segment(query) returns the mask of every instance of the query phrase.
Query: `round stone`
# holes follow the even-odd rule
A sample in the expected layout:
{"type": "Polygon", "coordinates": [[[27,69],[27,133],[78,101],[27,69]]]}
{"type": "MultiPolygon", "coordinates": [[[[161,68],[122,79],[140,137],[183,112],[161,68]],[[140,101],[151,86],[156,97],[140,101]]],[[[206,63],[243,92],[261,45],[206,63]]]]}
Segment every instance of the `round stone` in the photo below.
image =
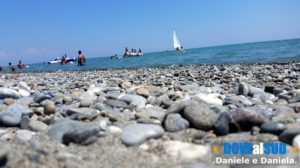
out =
{"type": "Polygon", "coordinates": [[[90,107],[92,105],[93,101],[89,99],[82,99],[80,102],[80,107],[90,107]]]}
{"type": "Polygon", "coordinates": [[[174,113],[174,114],[172,113],[168,115],[167,116],[164,122],[164,129],[165,127],[166,131],[171,132],[175,132],[183,130],[189,127],[189,122],[181,117],[180,114],[174,113]]]}
{"type": "Polygon", "coordinates": [[[193,102],[191,103],[185,107],[183,115],[184,118],[188,120],[192,127],[194,127],[194,128],[207,131],[212,129],[214,128],[218,118],[218,115],[213,111],[209,108],[209,106],[203,103],[199,102],[193,102]]]}
{"type": "Polygon", "coordinates": [[[44,113],[47,115],[54,114],[56,111],[56,107],[54,103],[55,102],[49,101],[47,101],[44,106],[44,113]]]}
{"type": "Polygon", "coordinates": [[[12,98],[5,98],[3,102],[4,104],[9,105],[13,104],[14,103],[14,99],[12,98]]]}
{"type": "Polygon", "coordinates": [[[144,88],[140,88],[137,90],[137,94],[143,96],[148,96],[150,94],[148,90],[144,88]]]}
{"type": "Polygon", "coordinates": [[[148,139],[153,138],[157,138],[161,137],[164,133],[164,131],[162,127],[158,125],[148,124],[133,124],[128,126],[127,126],[122,129],[121,138],[122,143],[129,146],[141,144],[142,143],[148,139]]]}

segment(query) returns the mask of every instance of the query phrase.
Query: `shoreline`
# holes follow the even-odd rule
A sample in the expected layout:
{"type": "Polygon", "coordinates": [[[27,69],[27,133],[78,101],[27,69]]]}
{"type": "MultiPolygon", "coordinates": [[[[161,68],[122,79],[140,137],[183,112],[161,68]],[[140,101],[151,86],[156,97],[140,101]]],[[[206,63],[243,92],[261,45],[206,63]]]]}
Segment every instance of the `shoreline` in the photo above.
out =
{"type": "MultiPolygon", "coordinates": [[[[197,66],[195,67],[202,66],[220,66],[224,65],[228,66],[233,65],[250,66],[259,65],[281,65],[296,64],[300,64],[300,61],[289,61],[287,62],[274,62],[258,63],[260,62],[254,63],[232,63],[214,64],[193,64],[187,65],[183,64],[173,65],[172,64],[168,65],[163,65],[144,67],[127,67],[109,68],[96,68],[77,70],[60,70],[62,69],[54,70],[49,70],[35,71],[17,72],[18,73],[41,73],[46,72],[44,73],[49,73],[53,72],[53,73],[62,71],[67,72],[71,72],[76,71],[74,72],[81,71],[103,71],[116,70],[123,69],[134,70],[152,68],[159,68],[178,67],[182,67],[197,66]]],[[[0,74],[3,74],[12,73],[11,71],[9,72],[0,72],[0,74]]]]}
{"type": "Polygon", "coordinates": [[[146,68],[123,68],[115,69],[70,71],[6,73],[0,75],[0,98],[5,98],[0,103],[0,146],[3,151],[2,158],[6,158],[5,165],[11,167],[145,167],[175,167],[182,168],[200,165],[213,166],[212,156],[224,157],[223,151],[213,152],[213,146],[222,149],[223,144],[231,140],[241,142],[261,143],[266,142],[283,142],[287,144],[285,157],[294,157],[292,150],[293,141],[300,144],[299,139],[295,138],[300,132],[300,63],[296,62],[279,64],[252,64],[248,65],[236,64],[174,66],[146,68]]]}

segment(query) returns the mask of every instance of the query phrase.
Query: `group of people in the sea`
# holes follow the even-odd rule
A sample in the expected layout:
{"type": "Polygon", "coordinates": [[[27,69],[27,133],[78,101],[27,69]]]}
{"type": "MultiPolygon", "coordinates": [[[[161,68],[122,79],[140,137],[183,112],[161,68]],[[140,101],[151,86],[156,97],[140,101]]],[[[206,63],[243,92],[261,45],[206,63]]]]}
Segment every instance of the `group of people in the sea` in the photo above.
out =
{"type": "MultiPolygon", "coordinates": [[[[16,68],[13,66],[11,62],[9,62],[8,66],[9,64],[9,69],[13,72],[17,72],[16,68]]],[[[26,68],[25,67],[24,63],[20,60],[18,65],[16,66],[20,69],[26,68]]],[[[0,71],[3,71],[4,69],[4,68],[0,66],[0,71]]]]}
{"type": "MultiPolygon", "coordinates": [[[[78,52],[78,66],[82,66],[85,65],[86,61],[86,59],[84,55],[82,53],[80,49],[78,52]]],[[[62,56],[62,58],[60,62],[61,65],[67,64],[67,54],[64,54],[64,56],[62,56]]],[[[13,66],[11,62],[10,61],[8,65],[10,66],[8,68],[13,72],[17,72],[16,68],[13,66]]],[[[25,67],[24,63],[20,60],[18,65],[16,66],[20,69],[26,68],[25,67]]],[[[0,71],[3,71],[4,69],[5,68],[0,66],[0,71]]],[[[43,64],[45,64],[44,62],[43,64]]]]}
{"type": "MultiPolygon", "coordinates": [[[[141,51],[140,47],[138,53],[136,49],[131,49],[131,51],[130,53],[127,47],[125,47],[125,54],[124,52],[123,58],[126,58],[128,56],[142,56],[143,54],[142,49],[141,51]]],[[[116,59],[120,58],[119,57],[116,53],[114,56],[111,56],[111,59],[115,58],[116,59]]]]}
{"type": "MultiPolygon", "coordinates": [[[[77,58],[78,62],[78,66],[82,66],[85,65],[86,61],[86,59],[84,55],[82,53],[80,49],[78,52],[78,60],[77,58]]],[[[60,63],[62,65],[67,64],[68,63],[67,58],[67,54],[65,53],[62,57],[60,63]]]]}

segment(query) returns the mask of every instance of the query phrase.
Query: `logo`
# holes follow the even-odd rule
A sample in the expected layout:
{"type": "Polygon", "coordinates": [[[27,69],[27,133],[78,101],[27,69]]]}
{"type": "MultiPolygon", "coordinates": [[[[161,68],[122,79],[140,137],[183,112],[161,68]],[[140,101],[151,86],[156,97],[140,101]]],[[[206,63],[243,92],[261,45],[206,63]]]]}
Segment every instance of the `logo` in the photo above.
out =
{"type": "Polygon", "coordinates": [[[255,154],[253,155],[262,154],[286,154],[286,144],[281,142],[274,142],[272,143],[262,143],[254,145],[251,143],[224,143],[224,154],[228,155],[229,154],[236,154],[234,155],[241,154],[255,154]]]}
{"type": "Polygon", "coordinates": [[[254,165],[293,165],[297,164],[299,159],[298,156],[298,150],[296,147],[292,147],[292,148],[285,143],[281,142],[251,143],[253,142],[232,142],[234,143],[225,142],[222,146],[218,146],[220,147],[215,146],[212,148],[213,154],[213,163],[216,164],[237,165],[235,164],[254,165]]]}

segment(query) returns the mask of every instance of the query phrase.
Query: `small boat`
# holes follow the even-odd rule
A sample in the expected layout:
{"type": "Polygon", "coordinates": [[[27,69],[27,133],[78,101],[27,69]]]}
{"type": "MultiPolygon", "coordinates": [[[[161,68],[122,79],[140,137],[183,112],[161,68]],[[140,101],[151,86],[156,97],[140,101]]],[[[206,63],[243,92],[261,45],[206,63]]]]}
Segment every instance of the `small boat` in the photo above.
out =
{"type": "MultiPolygon", "coordinates": [[[[62,63],[61,62],[62,60],[63,59],[58,57],[54,59],[49,61],[48,64],[62,63]]],[[[72,58],[67,57],[66,59],[67,63],[71,62],[69,63],[74,62],[78,60],[74,57],[72,58]]]]}
{"type": "Polygon", "coordinates": [[[185,53],[185,49],[184,51],[183,48],[180,44],[176,31],[176,29],[173,29],[173,39],[174,47],[176,50],[181,51],[184,53],[185,53]]]}
{"type": "Polygon", "coordinates": [[[127,52],[126,55],[126,57],[136,57],[144,55],[142,54],[144,53],[139,53],[141,52],[137,53],[127,52]]]}

